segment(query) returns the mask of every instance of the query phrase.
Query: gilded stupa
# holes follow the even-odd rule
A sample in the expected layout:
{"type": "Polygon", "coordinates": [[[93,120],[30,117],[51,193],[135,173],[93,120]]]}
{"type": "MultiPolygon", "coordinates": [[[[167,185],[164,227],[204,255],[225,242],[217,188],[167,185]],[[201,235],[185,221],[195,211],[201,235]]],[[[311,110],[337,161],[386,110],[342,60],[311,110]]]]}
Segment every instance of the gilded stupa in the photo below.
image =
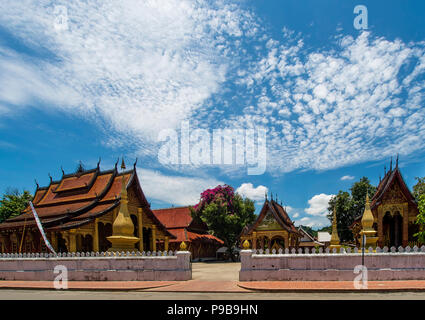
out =
{"type": "MultiPolygon", "coordinates": [[[[121,195],[121,203],[119,211],[113,223],[112,228],[112,236],[107,237],[108,241],[112,243],[112,247],[107,251],[116,252],[127,251],[131,251],[135,249],[135,245],[139,240],[139,238],[134,236],[134,226],[129,214],[128,207],[128,200],[127,191],[124,174],[122,178],[121,195]]],[[[124,157],[122,160],[121,169],[124,170],[125,168],[124,157]]]]}

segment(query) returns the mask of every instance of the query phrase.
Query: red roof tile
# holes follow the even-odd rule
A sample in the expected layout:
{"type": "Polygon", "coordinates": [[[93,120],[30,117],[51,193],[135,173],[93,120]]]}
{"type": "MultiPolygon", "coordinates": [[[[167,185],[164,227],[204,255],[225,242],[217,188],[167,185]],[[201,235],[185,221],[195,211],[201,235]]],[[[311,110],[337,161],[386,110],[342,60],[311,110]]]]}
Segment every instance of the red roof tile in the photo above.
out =
{"type": "Polygon", "coordinates": [[[58,186],[54,191],[55,192],[60,192],[72,190],[89,187],[92,181],[95,177],[97,173],[97,171],[92,171],[94,172],[84,173],[80,174],[82,175],[75,175],[68,177],[63,178],[58,186]]]}
{"type": "Polygon", "coordinates": [[[155,215],[167,229],[174,228],[184,228],[189,226],[192,221],[192,218],[190,212],[189,207],[178,207],[174,208],[158,209],[152,211],[155,215]]]}

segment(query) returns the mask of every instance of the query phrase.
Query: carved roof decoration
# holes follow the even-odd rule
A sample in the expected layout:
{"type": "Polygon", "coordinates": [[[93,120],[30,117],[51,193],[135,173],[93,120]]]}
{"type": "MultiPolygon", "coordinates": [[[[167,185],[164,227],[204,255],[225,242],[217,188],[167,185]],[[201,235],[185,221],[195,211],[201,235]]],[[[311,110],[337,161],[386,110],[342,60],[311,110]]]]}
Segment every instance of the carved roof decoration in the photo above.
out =
{"type": "MultiPolygon", "coordinates": [[[[161,230],[172,239],[175,238],[157,218],[153,213],[140,185],[135,166],[130,170],[118,172],[116,165],[113,170],[101,171],[97,165],[96,169],[80,171],[70,174],[63,175],[60,181],[51,181],[49,185],[45,187],[37,187],[34,197],[33,202],[34,207],[42,223],[46,230],[51,231],[65,230],[75,228],[91,222],[96,218],[108,213],[115,208],[120,205],[122,177],[124,174],[127,189],[131,188],[135,193],[140,205],[149,218],[153,220],[159,230],[161,230]]],[[[25,223],[26,226],[35,225],[34,217],[29,206],[18,216],[7,220],[0,224],[0,231],[5,231],[11,229],[22,228],[25,223]]]]}
{"type": "Polygon", "coordinates": [[[299,236],[303,236],[299,230],[295,227],[289,216],[283,206],[278,203],[274,200],[269,200],[266,198],[263,206],[261,210],[259,215],[254,223],[249,226],[245,226],[245,227],[242,231],[241,235],[246,235],[250,234],[254,231],[259,230],[266,230],[261,228],[261,226],[268,223],[268,221],[271,228],[276,228],[283,229],[291,233],[295,234],[299,236]],[[277,224],[272,224],[272,218],[277,224]]]}
{"type": "MultiPolygon", "coordinates": [[[[385,174],[378,185],[377,189],[370,202],[370,206],[371,210],[375,210],[379,206],[384,203],[400,203],[407,202],[418,214],[418,209],[416,201],[414,197],[407,186],[402,176],[400,169],[398,165],[398,156],[394,170],[392,167],[392,160],[391,162],[389,171],[385,170],[385,174]]],[[[352,230],[356,224],[359,224],[361,219],[362,219],[363,213],[355,218],[353,223],[350,227],[352,230]]]]}
{"type": "Polygon", "coordinates": [[[397,165],[393,171],[390,165],[390,169],[381,181],[378,186],[375,194],[371,200],[371,209],[373,209],[380,205],[385,198],[389,195],[393,198],[397,196],[397,191],[400,191],[403,196],[405,201],[412,205],[417,206],[416,202],[412,194],[406,184],[399,169],[397,161],[397,165]]]}

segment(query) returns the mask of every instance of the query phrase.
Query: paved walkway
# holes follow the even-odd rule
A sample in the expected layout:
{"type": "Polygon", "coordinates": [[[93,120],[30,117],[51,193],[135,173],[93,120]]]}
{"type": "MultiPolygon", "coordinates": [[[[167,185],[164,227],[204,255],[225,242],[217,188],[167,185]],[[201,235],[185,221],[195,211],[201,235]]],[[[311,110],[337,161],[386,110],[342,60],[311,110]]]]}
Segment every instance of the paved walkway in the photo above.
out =
{"type": "Polygon", "coordinates": [[[367,289],[356,289],[354,286],[353,281],[266,281],[244,282],[238,282],[238,285],[242,288],[252,291],[275,292],[315,292],[319,291],[324,292],[355,292],[359,291],[368,292],[377,291],[381,292],[394,291],[425,291],[425,280],[411,280],[407,281],[369,281],[367,289]]]}
{"type": "MultiPolygon", "coordinates": [[[[165,293],[169,292],[200,293],[233,293],[238,294],[260,292],[323,292],[373,292],[420,291],[425,292],[425,281],[368,281],[368,289],[355,289],[352,281],[270,281],[238,282],[238,275],[240,268],[240,263],[227,263],[210,262],[206,263],[192,263],[192,280],[186,281],[72,281],[68,282],[68,289],[84,291],[92,290],[115,291],[136,291],[165,293]]],[[[54,289],[52,281],[0,281],[0,289],[30,289],[34,290],[47,289],[54,289]]]]}

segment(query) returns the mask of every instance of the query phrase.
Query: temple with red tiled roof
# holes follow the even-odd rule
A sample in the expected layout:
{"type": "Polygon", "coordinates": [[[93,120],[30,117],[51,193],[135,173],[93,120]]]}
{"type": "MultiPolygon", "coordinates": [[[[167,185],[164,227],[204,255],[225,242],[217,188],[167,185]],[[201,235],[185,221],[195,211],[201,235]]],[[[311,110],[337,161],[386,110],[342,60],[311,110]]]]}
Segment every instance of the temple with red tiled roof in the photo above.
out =
{"type": "Polygon", "coordinates": [[[276,250],[288,248],[295,248],[299,246],[300,240],[303,236],[303,235],[294,225],[283,206],[273,199],[269,200],[266,198],[264,204],[256,221],[251,225],[244,228],[241,233],[240,238],[241,246],[246,239],[250,244],[251,248],[256,249],[264,249],[276,250]]]}
{"type": "MultiPolygon", "coordinates": [[[[152,210],[154,214],[157,218],[175,238],[170,240],[169,246],[171,250],[178,250],[180,244],[183,240],[188,245],[188,249],[192,254],[192,259],[215,257],[217,249],[223,245],[223,241],[209,233],[207,225],[203,222],[197,219],[192,218],[189,207],[173,207],[169,208],[152,210]]],[[[162,248],[162,244],[158,245],[162,248]]]]}
{"type": "MultiPolygon", "coordinates": [[[[49,240],[56,252],[77,252],[106,251],[111,247],[111,243],[106,239],[112,235],[114,221],[119,211],[121,203],[121,188],[124,180],[128,196],[128,212],[134,225],[134,236],[139,238],[134,250],[147,251],[156,251],[156,244],[160,241],[168,245],[168,241],[175,238],[157,218],[153,213],[140,185],[135,164],[131,170],[119,172],[116,163],[113,169],[105,171],[101,171],[98,163],[97,167],[91,170],[84,170],[81,166],[76,172],[69,174],[64,173],[59,181],[55,181],[51,178],[50,184],[46,187],[37,187],[33,200],[33,204],[49,240]]],[[[29,206],[20,215],[9,219],[0,224],[0,251],[5,252],[47,252],[46,248],[29,206]]]]}
{"type": "MultiPolygon", "coordinates": [[[[410,244],[414,245],[417,239],[413,236],[418,230],[418,225],[414,223],[419,212],[417,204],[414,197],[407,186],[402,176],[398,163],[398,156],[397,159],[395,169],[392,168],[392,160],[390,166],[390,170],[386,172],[383,179],[381,179],[376,191],[371,200],[370,206],[374,219],[373,228],[377,231],[378,239],[378,245],[383,246],[406,246],[410,244]]],[[[360,243],[361,220],[362,216],[358,216],[352,226],[352,230],[357,243],[360,243]]]]}

